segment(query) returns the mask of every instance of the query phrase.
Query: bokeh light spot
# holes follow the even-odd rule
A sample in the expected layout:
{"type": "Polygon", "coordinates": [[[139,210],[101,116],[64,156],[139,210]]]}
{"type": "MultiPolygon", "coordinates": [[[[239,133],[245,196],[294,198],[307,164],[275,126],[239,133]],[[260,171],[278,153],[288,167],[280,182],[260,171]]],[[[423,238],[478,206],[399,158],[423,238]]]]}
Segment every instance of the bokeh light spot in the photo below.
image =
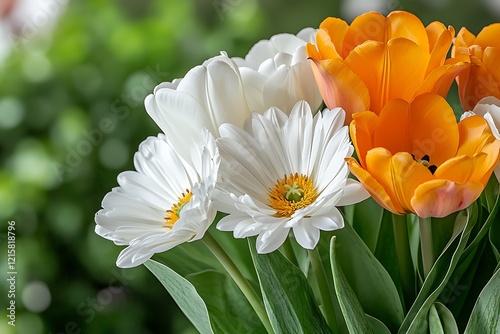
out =
{"type": "Polygon", "coordinates": [[[25,110],[24,106],[19,99],[12,97],[5,97],[0,100],[0,128],[4,129],[8,129],[13,128],[20,124],[23,119],[25,114],[25,110]]]}
{"type": "Polygon", "coordinates": [[[29,311],[37,313],[45,311],[49,306],[51,302],[51,294],[46,284],[40,281],[33,281],[28,283],[22,291],[22,300],[24,305],[29,311]]]}
{"type": "Polygon", "coordinates": [[[126,144],[121,140],[114,138],[110,138],[104,142],[101,146],[99,150],[99,158],[102,165],[110,169],[117,169],[122,167],[128,162],[129,156],[129,150],[126,144]]]}

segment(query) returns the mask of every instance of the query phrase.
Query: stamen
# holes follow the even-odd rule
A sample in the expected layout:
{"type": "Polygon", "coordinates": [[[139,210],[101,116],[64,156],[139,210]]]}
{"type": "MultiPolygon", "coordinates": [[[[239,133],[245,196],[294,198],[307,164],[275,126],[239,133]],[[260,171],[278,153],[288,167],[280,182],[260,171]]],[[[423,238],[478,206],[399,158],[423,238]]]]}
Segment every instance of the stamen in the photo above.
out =
{"type": "Polygon", "coordinates": [[[172,209],[166,210],[165,224],[165,227],[172,228],[176,221],[180,218],[180,214],[183,207],[190,201],[192,194],[187,188],[186,191],[182,193],[180,197],[178,197],[178,202],[173,204],[171,208],[172,209]]]}
{"type": "Polygon", "coordinates": [[[290,201],[297,202],[299,202],[303,197],[304,193],[303,189],[299,188],[299,187],[295,181],[292,186],[291,186],[287,184],[285,186],[287,190],[287,191],[284,192],[285,198],[290,201]]]}
{"type": "Polygon", "coordinates": [[[306,176],[301,174],[295,173],[296,174],[285,175],[281,180],[277,180],[275,186],[269,190],[269,206],[276,211],[275,217],[291,217],[296,211],[309,205],[315,201],[318,195],[314,186],[313,181],[306,176]]]}

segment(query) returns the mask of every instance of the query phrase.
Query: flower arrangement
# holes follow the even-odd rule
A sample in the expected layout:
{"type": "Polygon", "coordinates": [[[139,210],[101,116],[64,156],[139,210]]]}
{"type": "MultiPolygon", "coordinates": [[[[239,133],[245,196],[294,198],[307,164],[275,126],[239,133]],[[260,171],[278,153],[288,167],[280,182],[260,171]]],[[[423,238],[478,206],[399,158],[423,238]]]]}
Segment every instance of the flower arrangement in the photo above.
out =
{"type": "Polygon", "coordinates": [[[455,37],[455,29],[436,21],[426,26],[413,14],[397,10],[386,16],[373,12],[358,16],[350,25],[338,18],[326,18],[317,29],[307,28],[295,35],[281,34],[256,44],[245,58],[231,58],[224,52],[187,72],[184,78],[159,84],[145,100],[145,109],[163,132],[144,140],[134,158],[135,170],[118,175],[118,186],[105,196],[96,218],[96,233],[126,248],[120,253],[116,265],[126,268],[144,264],[161,282],[200,333],[459,333],[500,333],[500,226],[499,222],[500,94],[500,22],[486,27],[476,36],[463,27],[455,37]],[[455,80],[463,110],[453,110],[446,98],[455,80]]]}

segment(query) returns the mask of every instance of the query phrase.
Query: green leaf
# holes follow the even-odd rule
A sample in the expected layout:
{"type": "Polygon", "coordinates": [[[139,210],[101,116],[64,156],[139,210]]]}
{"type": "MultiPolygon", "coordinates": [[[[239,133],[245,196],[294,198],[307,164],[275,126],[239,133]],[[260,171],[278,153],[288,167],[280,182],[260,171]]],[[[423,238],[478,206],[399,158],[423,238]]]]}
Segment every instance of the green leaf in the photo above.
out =
{"type": "Polygon", "coordinates": [[[317,305],[311,289],[305,277],[301,271],[284,257],[280,252],[276,251],[269,254],[257,254],[255,238],[248,238],[249,245],[259,280],[266,310],[273,328],[277,334],[284,333],[302,333],[306,334],[313,333],[331,333],[331,332],[317,305]]]}
{"type": "Polygon", "coordinates": [[[391,333],[384,323],[377,319],[367,314],[365,314],[365,315],[371,326],[376,334],[389,334],[391,333]]]}
{"type": "Polygon", "coordinates": [[[335,236],[331,238],[330,251],[331,267],[334,281],[335,289],[340,306],[343,315],[350,333],[375,333],[374,329],[372,328],[371,323],[366,317],[362,307],[352,288],[350,286],[339,265],[336,250],[336,238],[335,236]]]}
{"type": "Polygon", "coordinates": [[[186,278],[195,286],[197,291],[204,301],[207,307],[214,332],[217,333],[267,333],[264,327],[253,309],[241,291],[229,276],[213,271],[206,271],[197,274],[189,275],[186,278]],[[238,318],[238,322],[233,320],[238,318]]]}
{"type": "Polygon", "coordinates": [[[434,303],[431,307],[429,311],[429,319],[428,317],[429,325],[429,330],[430,334],[459,334],[458,328],[452,313],[441,303],[434,303]]]}
{"type": "Polygon", "coordinates": [[[348,221],[352,222],[352,225],[358,235],[365,243],[372,253],[375,253],[376,248],[379,241],[379,237],[384,210],[379,204],[377,204],[373,198],[369,197],[369,198],[359,203],[345,207],[345,215],[348,221]]]}
{"type": "Polygon", "coordinates": [[[400,328],[398,333],[425,333],[428,326],[428,313],[431,307],[441,293],[446,287],[451,276],[460,258],[469,238],[472,229],[476,223],[477,219],[477,206],[474,204],[466,210],[466,214],[463,210],[457,217],[453,236],[450,240],[442,253],[436,261],[433,267],[429,273],[414,303],[409,311],[400,328]],[[458,234],[460,238],[457,246],[453,246],[457,243],[458,234]]]}
{"type": "Polygon", "coordinates": [[[205,303],[191,283],[171,269],[162,264],[152,260],[149,260],[143,264],[153,273],[166,289],[186,316],[201,334],[213,334],[210,323],[208,311],[205,303]]]}
{"type": "Polygon", "coordinates": [[[365,313],[375,317],[380,320],[390,329],[394,331],[399,327],[404,317],[402,303],[396,287],[390,276],[385,269],[375,257],[349,224],[345,224],[345,228],[332,232],[336,237],[336,247],[337,261],[359,301],[365,313]]]}
{"type": "Polygon", "coordinates": [[[478,300],[476,302],[464,334],[474,334],[478,333],[485,334],[495,334],[500,333],[500,270],[497,270],[491,279],[484,288],[479,296],[478,300]]]}

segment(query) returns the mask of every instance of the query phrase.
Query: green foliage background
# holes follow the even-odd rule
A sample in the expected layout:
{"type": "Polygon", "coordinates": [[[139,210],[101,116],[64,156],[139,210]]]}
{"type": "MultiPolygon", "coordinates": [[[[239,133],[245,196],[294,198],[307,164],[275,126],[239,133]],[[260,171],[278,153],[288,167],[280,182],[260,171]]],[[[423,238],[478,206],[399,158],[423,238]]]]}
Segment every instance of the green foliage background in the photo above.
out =
{"type": "MultiPolygon", "coordinates": [[[[116,176],[121,171],[133,169],[133,155],[142,140],[160,131],[144,110],[143,101],[157,83],[184,76],[186,71],[223,50],[231,56],[244,56],[255,42],[281,32],[295,33],[307,26],[317,27],[326,16],[340,16],[351,22],[341,11],[342,5],[339,1],[191,0],[187,1],[75,0],[69,3],[52,36],[19,39],[10,56],[0,67],[0,264],[2,282],[0,286],[0,333],[192,333],[196,332],[157,281],[143,266],[126,270],[116,268],[115,261],[121,248],[95,234],[93,218],[104,195],[116,185],[116,176]],[[17,286],[16,291],[16,328],[7,325],[6,243],[7,221],[16,221],[17,286]],[[24,307],[26,300],[41,298],[27,292],[24,287],[35,281],[44,282],[50,290],[51,302],[47,309],[37,314],[24,307]]],[[[385,11],[404,9],[417,14],[425,24],[438,20],[454,26],[457,31],[464,25],[475,34],[484,26],[500,19],[475,0],[443,0],[434,2],[401,0],[389,1],[385,11]]]]}

